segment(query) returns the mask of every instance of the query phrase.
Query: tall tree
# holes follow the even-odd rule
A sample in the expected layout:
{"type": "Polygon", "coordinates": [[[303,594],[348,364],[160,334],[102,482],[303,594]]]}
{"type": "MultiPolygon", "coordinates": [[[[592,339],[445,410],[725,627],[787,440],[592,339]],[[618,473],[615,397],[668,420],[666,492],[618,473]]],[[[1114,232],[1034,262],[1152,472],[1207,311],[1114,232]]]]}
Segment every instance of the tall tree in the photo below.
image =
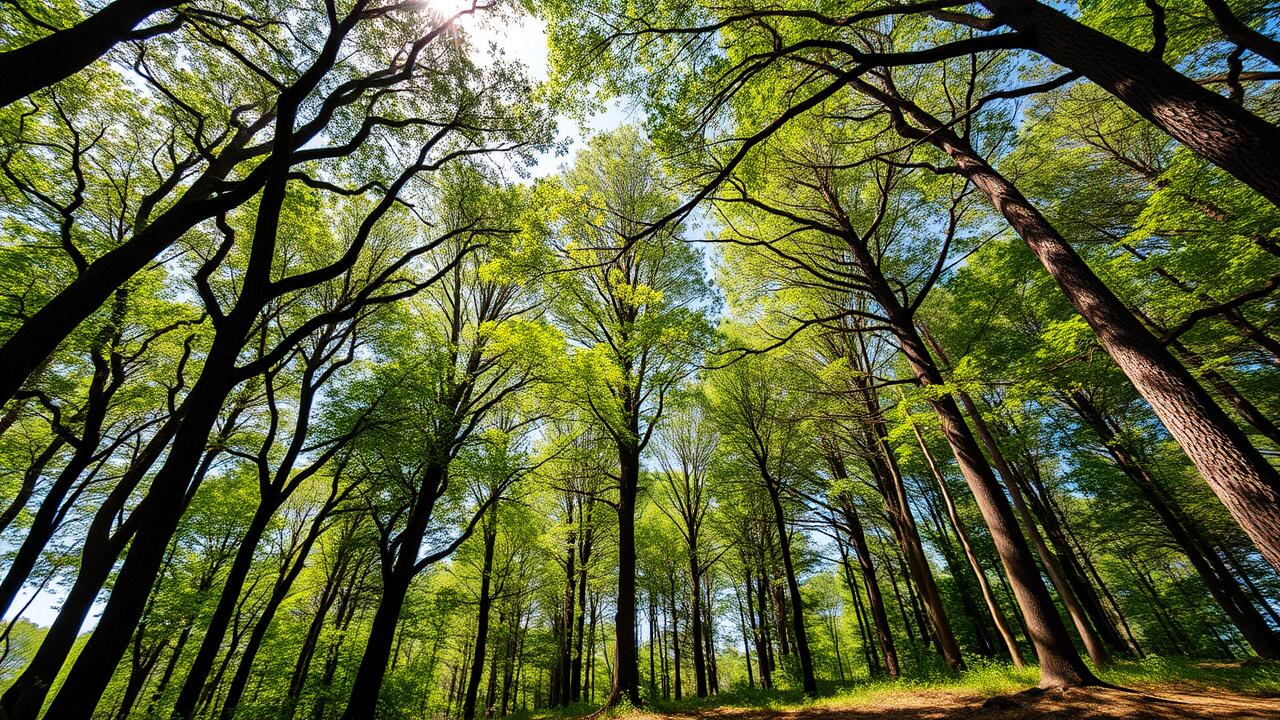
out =
{"type": "Polygon", "coordinates": [[[618,455],[616,511],[619,519],[619,574],[616,604],[614,682],[606,704],[641,703],[638,655],[636,646],[635,519],[641,474],[641,455],[650,442],[671,391],[683,381],[700,354],[709,332],[704,315],[709,296],[698,253],[680,240],[678,225],[653,226],[679,203],[669,192],[659,160],[635,128],[626,128],[596,137],[560,181],[545,188],[553,215],[551,233],[563,266],[554,283],[556,319],[577,350],[571,363],[572,385],[581,389],[580,403],[614,441],[618,455]],[[632,239],[646,227],[657,231],[640,243],[632,239]]]}

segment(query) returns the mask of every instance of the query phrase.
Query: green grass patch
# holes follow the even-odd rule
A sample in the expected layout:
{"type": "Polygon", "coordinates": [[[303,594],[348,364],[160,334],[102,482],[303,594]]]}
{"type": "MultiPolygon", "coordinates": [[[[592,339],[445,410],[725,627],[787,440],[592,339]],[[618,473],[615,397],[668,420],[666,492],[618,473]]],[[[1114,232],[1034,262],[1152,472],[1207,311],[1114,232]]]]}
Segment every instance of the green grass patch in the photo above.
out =
{"type": "MultiPolygon", "coordinates": [[[[1039,668],[1032,666],[1019,670],[1003,663],[985,663],[958,674],[941,672],[899,680],[869,679],[843,683],[820,682],[818,696],[807,699],[799,689],[765,690],[758,688],[736,687],[705,699],[685,698],[680,701],[651,699],[643,709],[619,707],[601,717],[610,718],[638,718],[677,714],[690,714],[719,708],[787,711],[809,707],[834,708],[869,705],[887,696],[929,691],[991,697],[1015,693],[1036,686],[1039,668]]],[[[1100,674],[1104,681],[1118,686],[1140,688],[1169,684],[1188,685],[1202,689],[1280,697],[1280,662],[1256,660],[1234,662],[1177,658],[1151,657],[1140,661],[1117,661],[1100,674]]],[[[599,707],[579,704],[567,708],[537,711],[526,718],[579,718],[593,713],[599,707]]]]}

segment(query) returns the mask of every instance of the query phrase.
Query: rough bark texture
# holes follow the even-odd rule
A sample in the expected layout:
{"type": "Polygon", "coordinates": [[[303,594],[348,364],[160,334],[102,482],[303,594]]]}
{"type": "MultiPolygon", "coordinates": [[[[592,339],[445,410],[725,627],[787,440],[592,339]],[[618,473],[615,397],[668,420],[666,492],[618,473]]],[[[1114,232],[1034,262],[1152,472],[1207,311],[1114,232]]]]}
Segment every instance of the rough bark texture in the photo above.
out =
{"type": "MultiPolygon", "coordinates": [[[[900,112],[925,131],[926,140],[943,151],[982,192],[1029,246],[1078,312],[1096,333],[1103,347],[1149,404],[1217,495],[1273,568],[1280,569],[1280,475],[1248,440],[1245,435],[1189,373],[1115,295],[1022,193],[979,155],[964,139],[920,108],[867,83],[859,83],[859,89],[900,112]]],[[[905,134],[917,136],[916,128],[898,124],[905,134]]],[[[1272,169],[1280,174],[1280,163],[1271,163],[1272,169]]]]}
{"type": "Polygon", "coordinates": [[[1081,74],[1110,93],[1183,144],[1280,206],[1280,130],[1236,103],[1181,74],[1158,59],[1087,26],[1036,0],[981,0],[998,21],[1025,34],[1035,51],[1056,63],[1081,74]]]}

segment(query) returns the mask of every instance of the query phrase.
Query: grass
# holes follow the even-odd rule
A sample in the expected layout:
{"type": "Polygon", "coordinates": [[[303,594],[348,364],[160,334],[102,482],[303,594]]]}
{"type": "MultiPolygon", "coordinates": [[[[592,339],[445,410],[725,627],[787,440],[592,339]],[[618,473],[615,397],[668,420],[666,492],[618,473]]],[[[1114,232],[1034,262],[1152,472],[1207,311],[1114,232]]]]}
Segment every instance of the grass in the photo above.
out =
{"type": "MultiPolygon", "coordinates": [[[[1036,685],[1039,671],[1034,667],[1017,670],[1010,665],[993,663],[974,667],[961,674],[940,674],[900,680],[877,679],[846,683],[820,683],[818,697],[807,698],[798,690],[769,691],[738,687],[706,699],[688,698],[678,702],[657,700],[644,709],[625,707],[617,708],[601,717],[642,720],[675,714],[701,714],[718,709],[731,710],[743,709],[785,711],[807,708],[834,709],[871,705],[889,698],[923,692],[939,692],[982,697],[992,697],[1020,692],[1036,685]]],[[[1170,684],[1237,693],[1280,697],[1280,662],[1253,660],[1243,662],[1201,661],[1187,659],[1151,657],[1140,661],[1117,661],[1100,674],[1106,682],[1123,687],[1153,689],[1170,684]]],[[[596,706],[578,705],[566,708],[538,711],[532,718],[578,718],[595,712],[596,706]]]]}

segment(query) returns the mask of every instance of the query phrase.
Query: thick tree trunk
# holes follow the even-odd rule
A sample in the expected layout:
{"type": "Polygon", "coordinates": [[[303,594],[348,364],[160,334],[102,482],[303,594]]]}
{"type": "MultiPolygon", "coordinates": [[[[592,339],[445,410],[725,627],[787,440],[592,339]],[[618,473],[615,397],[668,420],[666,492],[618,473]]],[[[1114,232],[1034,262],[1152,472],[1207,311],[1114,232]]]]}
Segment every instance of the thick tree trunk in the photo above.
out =
{"type": "Polygon", "coordinates": [[[1262,658],[1280,659],[1280,637],[1271,628],[1211,548],[1198,538],[1189,521],[1172,500],[1166,496],[1156,479],[1150,475],[1084,392],[1076,391],[1069,396],[1069,404],[1100,439],[1117,466],[1127,475],[1156,513],[1205,583],[1211,594],[1254,651],[1262,658]]]}
{"type": "Polygon", "coordinates": [[[172,718],[176,720],[193,716],[215,661],[222,648],[224,639],[250,571],[260,542],[278,506],[274,498],[263,498],[246,530],[219,595],[218,601],[179,693],[172,711],[172,718]]]}
{"type": "MultiPolygon", "coordinates": [[[[0,714],[9,718],[34,717],[43,703],[52,682],[64,664],[84,623],[120,552],[131,537],[136,525],[131,517],[124,528],[116,528],[117,518],[134,489],[162,452],[178,426],[181,410],[166,421],[95,513],[84,538],[79,571],[54,620],[32,660],[0,700],[0,714]]],[[[217,452],[208,451],[195,473],[196,483],[208,472],[217,452]]],[[[180,645],[185,643],[189,628],[184,633],[180,645]]]]}
{"type": "Polygon", "coordinates": [[[991,618],[1015,667],[1021,669],[1024,665],[1014,634],[991,588],[986,574],[973,549],[969,535],[960,517],[950,492],[918,427],[912,422],[913,431],[941,493],[948,518],[959,539],[962,549],[977,580],[982,597],[991,618]]]}
{"type": "Polygon", "coordinates": [[[620,481],[618,509],[619,574],[615,622],[615,658],[612,687],[605,706],[613,706],[624,700],[635,706],[641,706],[638,654],[635,637],[636,609],[636,570],[635,517],[640,467],[639,448],[619,446],[620,481]]]}
{"type": "Polygon", "coordinates": [[[705,698],[708,692],[706,663],[703,644],[705,640],[703,626],[701,588],[701,571],[698,560],[696,535],[688,546],[690,571],[691,609],[691,621],[690,634],[692,645],[696,697],[705,698]]]}
{"type": "Polygon", "coordinates": [[[811,697],[817,694],[817,684],[804,621],[803,606],[791,552],[790,540],[776,482],[761,468],[766,474],[765,478],[773,510],[775,528],[779,535],[780,549],[790,598],[792,628],[797,653],[799,657],[803,692],[811,697]]]}
{"type": "Polygon", "coordinates": [[[1045,570],[1064,605],[1095,667],[1101,668],[1109,659],[1109,653],[1091,625],[1075,593],[1067,581],[1058,559],[1049,548],[1028,508],[1012,470],[976,405],[967,393],[960,391],[955,394],[960,400],[997,471],[1005,481],[1005,486],[1016,510],[1024,525],[1045,570]]]}
{"type": "Polygon", "coordinates": [[[384,581],[383,592],[373,618],[365,648],[348,699],[346,708],[342,716],[343,720],[372,720],[375,716],[376,708],[383,680],[394,643],[396,627],[413,577],[404,573],[394,573],[384,581]]]}
{"type": "MultiPolygon", "coordinates": [[[[994,169],[955,132],[913,104],[859,80],[859,89],[900,112],[924,129],[926,140],[945,152],[1022,237],[1076,309],[1097,334],[1104,348],[1150,405],[1239,524],[1274,568],[1280,570],[1280,475],[1255,448],[1241,430],[1104,283],[1047,220],[1016,187],[994,169]]],[[[1267,153],[1255,148],[1244,153],[1267,167],[1280,179],[1280,163],[1263,159],[1267,153]]],[[[989,5],[1036,6],[1072,25],[1077,24],[1035,2],[989,1],[989,5]]],[[[1272,154],[1280,144],[1280,130],[1270,144],[1272,154]]],[[[899,124],[903,133],[915,137],[921,133],[899,124]]],[[[1071,42],[1062,37],[1052,42],[1071,42]]],[[[1280,183],[1275,196],[1280,198],[1280,183]]]]}
{"type": "MultiPolygon", "coordinates": [[[[490,611],[492,603],[491,589],[494,553],[496,544],[496,518],[490,510],[493,528],[486,527],[484,534],[484,550],[475,639],[474,644],[476,658],[483,658],[487,647],[490,611]]],[[[483,663],[478,661],[473,663],[468,679],[462,707],[462,720],[475,720],[477,697],[483,669],[483,663]]]]}
{"type": "Polygon", "coordinates": [[[389,566],[383,561],[383,591],[373,618],[365,649],[353,681],[342,720],[371,720],[375,717],[379,697],[396,636],[396,628],[411,584],[418,571],[418,558],[433,511],[438,489],[444,481],[446,469],[442,467],[428,467],[420,481],[416,501],[400,538],[400,544],[389,566]]]}
{"type": "MultiPolygon", "coordinates": [[[[176,432],[167,458],[157,473],[141,506],[133,511],[141,518],[96,629],[79,654],[58,694],[51,702],[47,716],[77,720],[89,720],[125,650],[140,618],[162,563],[165,551],[181,519],[191,487],[201,479],[196,472],[211,430],[234,383],[231,371],[251,318],[247,313],[227,317],[228,331],[215,339],[202,373],[187,397],[185,414],[176,432]]],[[[10,715],[10,720],[24,720],[34,716],[38,705],[10,715]]],[[[65,604],[60,615],[69,610],[65,604]]]]}
{"type": "Polygon", "coordinates": [[[0,108],[69,77],[100,58],[117,44],[126,40],[135,26],[154,13],[180,4],[185,0],[116,0],[97,12],[69,27],[50,34],[28,44],[0,54],[0,108]]]}
{"type": "MultiPolygon", "coordinates": [[[[1098,681],[1079,656],[1044,584],[1008,501],[951,394],[939,394],[929,401],[939,419],[941,428],[988,527],[1025,620],[1040,663],[1042,688],[1093,684],[1098,681]]],[[[866,245],[854,238],[849,244],[861,269],[873,287],[872,293],[889,318],[891,328],[918,381],[924,386],[943,387],[945,381],[914,324],[880,270],[866,245]]]]}
{"type": "Polygon", "coordinates": [[[1199,155],[1228,172],[1276,204],[1280,203],[1280,129],[1246,110],[1242,106],[1184,76],[1155,57],[1089,27],[1036,0],[980,0],[1000,22],[1022,33],[1029,41],[1032,49],[1054,62],[1085,76],[1199,155]]]}

